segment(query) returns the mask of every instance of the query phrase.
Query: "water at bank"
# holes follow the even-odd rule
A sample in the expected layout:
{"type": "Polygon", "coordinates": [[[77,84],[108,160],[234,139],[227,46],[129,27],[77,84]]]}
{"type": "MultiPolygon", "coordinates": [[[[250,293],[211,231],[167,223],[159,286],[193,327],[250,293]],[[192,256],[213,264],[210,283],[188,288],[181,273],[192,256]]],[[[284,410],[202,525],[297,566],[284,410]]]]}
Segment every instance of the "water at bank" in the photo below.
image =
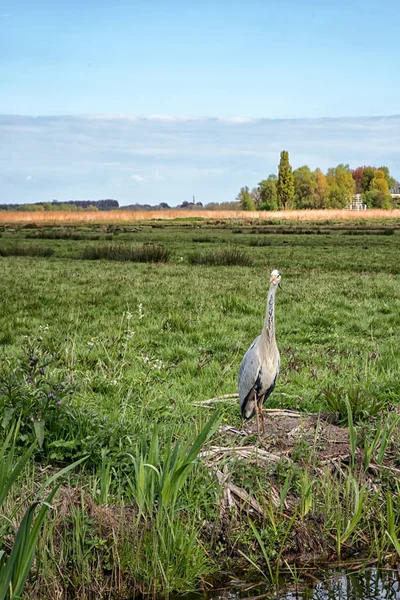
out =
{"type": "Polygon", "coordinates": [[[269,590],[262,586],[219,590],[209,594],[207,598],[214,600],[302,600],[400,600],[400,567],[394,570],[366,569],[362,572],[328,571],[320,581],[308,586],[302,585],[297,588],[269,590]]]}

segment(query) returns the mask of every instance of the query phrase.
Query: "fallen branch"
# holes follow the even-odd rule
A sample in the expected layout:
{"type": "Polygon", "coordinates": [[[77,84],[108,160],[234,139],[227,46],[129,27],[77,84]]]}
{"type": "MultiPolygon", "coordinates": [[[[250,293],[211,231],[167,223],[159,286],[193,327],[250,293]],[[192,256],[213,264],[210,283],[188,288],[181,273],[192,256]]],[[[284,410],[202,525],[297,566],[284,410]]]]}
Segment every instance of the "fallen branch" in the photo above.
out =
{"type": "Polygon", "coordinates": [[[236,454],[243,458],[248,458],[252,456],[265,461],[275,462],[279,462],[282,458],[289,461],[290,459],[285,456],[281,456],[268,452],[265,450],[251,446],[223,447],[225,446],[211,446],[211,448],[200,453],[198,457],[212,459],[219,455],[236,454]]]}
{"type": "Polygon", "coordinates": [[[265,413],[271,416],[284,416],[298,418],[302,417],[306,417],[309,415],[295,411],[294,411],[286,409],[273,409],[263,408],[263,413],[265,413]]]}
{"type": "Polygon", "coordinates": [[[197,401],[193,403],[196,406],[202,406],[220,402],[223,402],[227,400],[238,400],[239,398],[238,394],[234,393],[236,394],[227,394],[220,396],[200,401],[197,401]]]}
{"type": "Polygon", "coordinates": [[[232,499],[232,495],[234,496],[237,503],[238,503],[238,499],[250,505],[252,509],[262,515],[264,511],[261,505],[250,495],[243,489],[230,482],[227,481],[227,476],[218,469],[216,472],[219,483],[226,489],[228,493],[227,495],[230,500],[229,504],[231,505],[232,499]]]}
{"type": "Polygon", "coordinates": [[[381,469],[385,469],[390,471],[393,473],[400,474],[400,470],[399,468],[387,466],[382,464],[383,465],[379,465],[375,463],[370,463],[369,468],[375,469],[377,470],[381,469]]]}

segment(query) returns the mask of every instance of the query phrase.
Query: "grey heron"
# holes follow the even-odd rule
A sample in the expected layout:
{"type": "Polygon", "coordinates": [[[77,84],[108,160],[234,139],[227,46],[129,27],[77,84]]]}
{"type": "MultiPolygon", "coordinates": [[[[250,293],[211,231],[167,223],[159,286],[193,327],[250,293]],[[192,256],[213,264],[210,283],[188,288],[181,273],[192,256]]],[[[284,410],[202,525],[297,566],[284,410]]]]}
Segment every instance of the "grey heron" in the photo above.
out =
{"type": "Polygon", "coordinates": [[[243,418],[250,419],[256,414],[258,435],[260,438],[259,423],[260,413],[264,431],[264,422],[262,416],[262,407],[274,389],[278,377],[280,365],[280,357],[275,337],[274,308],[276,291],[282,277],[278,270],[273,270],[270,275],[270,285],[267,298],[266,313],[264,324],[261,334],[255,339],[244,355],[239,369],[238,386],[240,406],[243,418]]]}

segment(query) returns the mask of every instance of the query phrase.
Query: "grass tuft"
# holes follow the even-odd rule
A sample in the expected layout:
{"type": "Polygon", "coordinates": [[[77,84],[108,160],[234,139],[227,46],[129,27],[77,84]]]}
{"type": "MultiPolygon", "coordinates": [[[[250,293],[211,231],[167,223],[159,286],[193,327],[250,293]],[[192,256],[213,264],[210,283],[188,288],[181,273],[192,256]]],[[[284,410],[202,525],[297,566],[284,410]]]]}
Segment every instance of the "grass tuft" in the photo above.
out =
{"type": "Polygon", "coordinates": [[[51,231],[39,231],[35,232],[27,233],[25,237],[29,239],[53,239],[78,240],[106,240],[110,241],[114,238],[112,234],[103,235],[72,231],[53,230],[51,231]]]}
{"type": "Polygon", "coordinates": [[[0,247],[0,256],[4,257],[15,256],[32,256],[49,257],[54,255],[55,251],[53,248],[45,247],[37,245],[38,246],[8,246],[0,247]]]}
{"type": "Polygon", "coordinates": [[[214,237],[206,235],[200,235],[192,238],[192,242],[197,243],[215,243],[219,241],[214,237]]]}
{"type": "Polygon", "coordinates": [[[84,249],[82,258],[86,260],[99,260],[103,259],[108,260],[138,262],[142,263],[149,262],[155,263],[162,262],[168,262],[171,257],[171,251],[163,245],[156,245],[151,243],[147,243],[140,247],[135,246],[111,244],[99,246],[91,246],[84,249]]]}
{"type": "Polygon", "coordinates": [[[218,250],[210,252],[192,252],[188,257],[189,264],[196,265],[227,266],[250,266],[254,263],[252,257],[248,254],[237,248],[227,248],[229,249],[218,250]]]}

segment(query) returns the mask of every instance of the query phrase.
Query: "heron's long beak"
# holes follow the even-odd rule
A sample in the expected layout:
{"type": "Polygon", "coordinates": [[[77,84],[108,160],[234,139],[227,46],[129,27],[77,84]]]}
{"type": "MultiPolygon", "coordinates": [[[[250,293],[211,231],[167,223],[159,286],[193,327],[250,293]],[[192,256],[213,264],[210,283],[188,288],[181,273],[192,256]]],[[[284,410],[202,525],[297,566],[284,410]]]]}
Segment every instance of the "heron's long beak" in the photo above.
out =
{"type": "Polygon", "coordinates": [[[272,283],[279,277],[277,276],[272,276],[270,279],[270,283],[272,283]]]}

